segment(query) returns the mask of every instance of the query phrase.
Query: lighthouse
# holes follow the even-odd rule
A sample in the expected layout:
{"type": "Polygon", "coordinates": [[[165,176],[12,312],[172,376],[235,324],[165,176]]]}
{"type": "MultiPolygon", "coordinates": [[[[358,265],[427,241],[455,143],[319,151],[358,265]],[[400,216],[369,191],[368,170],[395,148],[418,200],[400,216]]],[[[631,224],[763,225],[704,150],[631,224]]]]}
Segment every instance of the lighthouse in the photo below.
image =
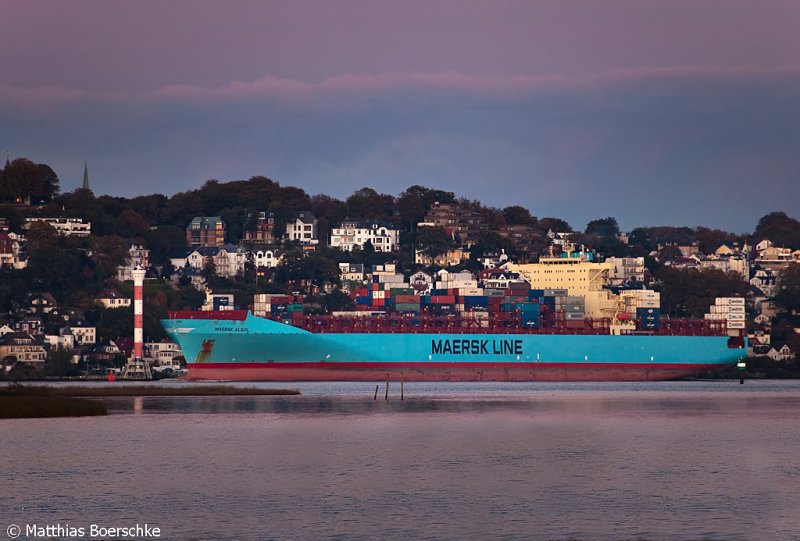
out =
{"type": "Polygon", "coordinates": [[[134,347],[132,357],[128,362],[123,373],[124,379],[151,379],[150,367],[147,362],[143,361],[143,285],[146,272],[143,268],[138,267],[132,270],[132,274],[134,283],[134,300],[133,304],[134,316],[134,347]]]}
{"type": "Polygon", "coordinates": [[[132,270],[134,285],[134,301],[133,305],[134,311],[134,347],[133,356],[135,360],[141,360],[143,355],[143,285],[145,274],[145,270],[138,267],[132,270]]]}

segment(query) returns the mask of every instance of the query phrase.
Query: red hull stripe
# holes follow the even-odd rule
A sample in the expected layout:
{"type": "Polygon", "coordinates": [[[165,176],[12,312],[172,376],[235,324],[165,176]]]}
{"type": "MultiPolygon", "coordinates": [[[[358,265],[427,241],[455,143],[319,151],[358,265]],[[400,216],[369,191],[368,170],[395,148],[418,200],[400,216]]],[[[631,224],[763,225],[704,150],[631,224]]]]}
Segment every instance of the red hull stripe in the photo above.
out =
{"type": "Polygon", "coordinates": [[[680,363],[672,364],[642,363],[504,363],[491,362],[447,363],[413,362],[331,363],[318,362],[314,363],[215,363],[189,364],[189,378],[195,380],[276,381],[374,381],[386,379],[413,381],[636,381],[676,379],[708,370],[719,369],[721,365],[680,363]]]}

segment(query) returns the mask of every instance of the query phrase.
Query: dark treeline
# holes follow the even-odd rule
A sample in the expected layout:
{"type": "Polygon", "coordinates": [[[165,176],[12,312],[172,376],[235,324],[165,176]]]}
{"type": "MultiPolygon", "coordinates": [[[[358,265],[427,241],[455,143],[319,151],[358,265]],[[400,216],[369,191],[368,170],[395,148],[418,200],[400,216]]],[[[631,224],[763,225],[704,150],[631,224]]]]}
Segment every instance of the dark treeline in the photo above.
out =
{"type": "MultiPolygon", "coordinates": [[[[463,266],[477,271],[476,257],[503,249],[511,256],[532,259],[548,247],[547,231],[572,232],[574,241],[605,256],[644,256],[653,275],[666,284],[663,289],[666,308],[676,314],[695,315],[713,292],[731,294],[739,291],[742,282],[734,288],[725,276],[684,276],[684,271],[662,265],[678,257],[677,246],[696,244],[701,253],[709,253],[723,243],[752,244],[766,238],[778,246],[800,248],[800,222],[780,211],[763,216],[750,236],[703,227],[640,227],[632,230],[624,243],[616,219],[612,217],[593,219],[581,232],[559,217],[537,217],[518,204],[499,209],[460,197],[451,192],[414,185],[395,196],[364,187],[343,200],[326,195],[310,195],[300,188],[282,185],[264,176],[227,182],[207,181],[202,187],[168,196],[156,194],[127,198],[104,195],[98,197],[85,188],[59,195],[58,178],[50,167],[21,158],[8,163],[0,176],[0,216],[8,219],[12,231],[21,232],[25,217],[78,217],[91,222],[92,234],[89,238],[59,237],[49,226],[33,227],[28,232],[28,269],[5,273],[0,288],[0,310],[7,311],[19,297],[30,292],[51,292],[59,301],[90,307],[92,296],[114,279],[116,267],[124,263],[130,243],[142,244],[151,251],[151,262],[167,268],[170,254],[185,247],[185,228],[194,216],[220,216],[226,223],[228,242],[237,244],[263,211],[273,212],[278,236],[296,211],[310,210],[318,220],[318,235],[321,245],[314,257],[306,257],[300,252],[288,254],[283,265],[276,272],[268,289],[286,290],[288,284],[304,280],[318,285],[338,283],[336,262],[355,261],[373,265],[395,257],[404,271],[414,270],[412,247],[434,256],[456,247],[455,239],[435,228],[416,229],[434,203],[453,203],[480,218],[483,228],[471,250],[471,262],[463,266]],[[325,248],[330,230],[343,219],[387,221],[402,230],[400,251],[394,254],[375,253],[368,245],[361,253],[348,254],[325,248]],[[698,301],[689,301],[690,291],[708,282],[718,284],[698,301]],[[524,252],[509,230],[511,225],[522,229],[527,243],[524,252]],[[19,203],[27,197],[40,202],[29,207],[19,203]]],[[[158,293],[163,310],[181,303],[166,289],[158,293]]],[[[214,279],[212,286],[232,286],[229,282],[214,279]]],[[[196,299],[188,293],[183,302],[196,299]]]]}

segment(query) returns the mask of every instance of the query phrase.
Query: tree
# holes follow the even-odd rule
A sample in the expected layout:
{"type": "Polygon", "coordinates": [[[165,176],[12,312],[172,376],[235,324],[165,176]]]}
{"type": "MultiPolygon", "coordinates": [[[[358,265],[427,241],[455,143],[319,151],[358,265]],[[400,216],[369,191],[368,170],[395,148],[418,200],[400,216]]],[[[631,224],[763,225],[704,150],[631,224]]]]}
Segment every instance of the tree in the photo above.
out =
{"type": "Polygon", "coordinates": [[[27,231],[26,236],[29,250],[36,250],[44,246],[51,246],[56,244],[60,240],[60,236],[57,230],[51,224],[38,220],[31,223],[27,231]]]}
{"type": "Polygon", "coordinates": [[[493,231],[484,231],[479,234],[477,241],[472,247],[470,251],[470,259],[475,260],[487,254],[499,254],[503,252],[510,256],[515,255],[515,248],[512,240],[493,231]]]}
{"type": "Polygon", "coordinates": [[[683,255],[679,247],[671,244],[663,246],[658,253],[658,258],[660,262],[672,262],[683,255]]]}
{"type": "Polygon", "coordinates": [[[8,220],[9,226],[9,230],[15,232],[21,232],[23,229],[23,224],[25,223],[25,219],[22,213],[13,205],[9,204],[0,205],[0,218],[4,218],[8,220]]]}
{"type": "Polygon", "coordinates": [[[524,208],[525,207],[514,205],[516,206],[505,207],[502,212],[506,222],[511,225],[536,225],[536,218],[531,215],[528,209],[524,208]]]}
{"type": "Polygon", "coordinates": [[[435,258],[446,254],[456,247],[456,242],[450,234],[442,227],[435,227],[428,226],[418,229],[416,237],[416,243],[421,253],[430,258],[435,258]]]}
{"type": "Polygon", "coordinates": [[[712,253],[723,244],[728,243],[732,244],[742,241],[739,237],[731,233],[716,229],[711,229],[706,227],[698,226],[695,230],[694,238],[701,253],[708,254],[712,253]]]}
{"type": "Polygon", "coordinates": [[[587,225],[585,233],[588,235],[595,235],[605,237],[614,237],[620,232],[616,218],[610,217],[590,221],[587,225]]]}
{"type": "Polygon", "coordinates": [[[545,234],[548,230],[552,230],[555,232],[572,232],[572,228],[567,222],[562,219],[550,217],[540,218],[538,225],[539,229],[545,234]]]}
{"type": "Polygon", "coordinates": [[[662,306],[667,313],[683,317],[689,317],[702,318],[717,297],[742,296],[746,295],[749,289],[748,283],[743,280],[739,274],[731,272],[726,273],[717,269],[698,270],[677,268],[666,265],[657,271],[656,276],[661,283],[656,287],[661,293],[662,306]]]}
{"type": "Polygon", "coordinates": [[[339,290],[335,290],[330,293],[325,295],[322,302],[323,308],[329,312],[340,311],[347,311],[355,309],[354,303],[350,296],[339,290]]]}
{"type": "Polygon", "coordinates": [[[39,169],[33,162],[25,158],[18,158],[8,163],[4,170],[2,187],[0,185],[0,196],[3,201],[12,202],[20,202],[29,196],[33,199],[41,200],[44,192],[44,186],[39,169]]]}
{"type": "Polygon", "coordinates": [[[37,164],[37,166],[42,185],[42,193],[41,197],[43,201],[50,201],[59,194],[60,189],[59,186],[59,178],[52,168],[45,164],[37,164]]]}
{"type": "Polygon", "coordinates": [[[164,225],[159,225],[156,230],[148,231],[144,236],[145,241],[150,251],[150,258],[153,263],[166,263],[172,251],[183,250],[186,246],[185,229],[176,226],[166,224],[164,225]]]}
{"type": "Polygon", "coordinates": [[[457,199],[454,193],[437,189],[432,189],[418,185],[413,185],[406,189],[401,195],[401,197],[405,195],[417,195],[423,202],[426,213],[434,203],[449,204],[457,203],[457,199]]]}
{"type": "Polygon", "coordinates": [[[348,216],[359,219],[366,220],[390,220],[394,213],[395,202],[392,196],[384,194],[379,194],[372,188],[364,187],[353,193],[345,202],[348,216]]]}
{"type": "Polygon", "coordinates": [[[397,207],[401,222],[409,231],[415,230],[415,225],[423,219],[426,213],[425,203],[421,195],[418,193],[406,191],[401,194],[397,201],[397,207]]]}
{"type": "Polygon", "coordinates": [[[131,308],[122,307],[118,308],[103,309],[100,313],[100,317],[96,325],[98,337],[104,340],[113,340],[122,336],[133,336],[133,312],[131,308]]]}
{"type": "Polygon", "coordinates": [[[789,264],[786,269],[782,270],[778,278],[778,293],[773,300],[788,311],[800,311],[800,264],[789,264]]]}
{"type": "Polygon", "coordinates": [[[126,208],[120,212],[119,218],[122,227],[117,228],[121,235],[127,237],[139,237],[145,235],[150,229],[150,224],[137,212],[130,208],[126,208]]]}
{"type": "Polygon", "coordinates": [[[324,290],[326,286],[340,285],[338,263],[331,257],[333,253],[327,250],[321,250],[310,253],[306,253],[299,248],[285,254],[283,261],[276,269],[276,280],[289,286],[293,289],[309,292],[316,288],[324,290]]]}
{"type": "Polygon", "coordinates": [[[767,238],[777,246],[789,247],[795,249],[800,248],[800,221],[787,216],[785,212],[774,212],[760,218],[752,239],[756,242],[767,238]]]}
{"type": "Polygon", "coordinates": [[[51,349],[47,355],[45,367],[45,373],[50,376],[57,377],[63,377],[69,375],[73,368],[72,361],[72,357],[71,352],[63,348],[59,347],[56,349],[51,349]]]}

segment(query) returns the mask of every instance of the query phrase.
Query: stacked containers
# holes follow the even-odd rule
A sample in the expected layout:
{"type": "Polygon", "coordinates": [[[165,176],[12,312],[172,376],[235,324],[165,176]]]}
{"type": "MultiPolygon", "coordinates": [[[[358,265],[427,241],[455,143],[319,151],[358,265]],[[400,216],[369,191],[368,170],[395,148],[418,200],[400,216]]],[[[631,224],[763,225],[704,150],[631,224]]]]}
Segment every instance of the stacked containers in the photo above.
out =
{"type": "Polygon", "coordinates": [[[575,320],[581,321],[585,319],[585,298],[580,296],[565,296],[564,299],[564,307],[565,317],[566,321],[575,320]]]}
{"type": "Polygon", "coordinates": [[[291,298],[283,294],[254,294],[253,314],[258,316],[267,317],[278,315],[284,315],[287,311],[287,307],[291,298]]]}
{"type": "Polygon", "coordinates": [[[710,313],[705,315],[705,319],[713,321],[727,321],[727,329],[740,330],[746,327],[745,320],[746,322],[745,303],[744,298],[740,297],[715,298],[715,304],[710,307],[710,313]]]}
{"type": "Polygon", "coordinates": [[[636,308],[636,314],[638,325],[638,330],[650,331],[660,329],[660,308],[638,307],[640,308],[636,308]]]}
{"type": "Polygon", "coordinates": [[[540,324],[540,305],[536,303],[522,303],[515,305],[520,314],[520,322],[521,326],[529,328],[539,328],[540,324]]]}

